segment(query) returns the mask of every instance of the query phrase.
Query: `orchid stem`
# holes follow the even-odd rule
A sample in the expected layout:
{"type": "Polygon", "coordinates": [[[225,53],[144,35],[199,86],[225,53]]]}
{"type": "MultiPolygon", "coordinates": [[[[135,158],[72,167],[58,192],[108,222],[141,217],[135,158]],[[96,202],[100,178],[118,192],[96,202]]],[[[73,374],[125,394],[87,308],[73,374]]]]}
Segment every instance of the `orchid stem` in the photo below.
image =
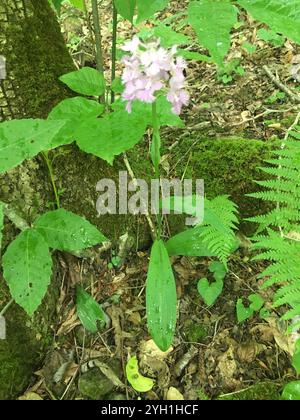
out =
{"type": "Polygon", "coordinates": [[[155,176],[158,181],[159,189],[159,198],[160,196],[159,205],[159,209],[157,217],[157,221],[158,225],[157,230],[157,240],[161,239],[162,222],[161,205],[160,201],[161,199],[160,175],[160,157],[161,159],[160,152],[161,145],[160,130],[159,120],[158,118],[156,100],[152,105],[152,114],[153,136],[151,150],[151,155],[154,166],[155,172],[155,176]]]}

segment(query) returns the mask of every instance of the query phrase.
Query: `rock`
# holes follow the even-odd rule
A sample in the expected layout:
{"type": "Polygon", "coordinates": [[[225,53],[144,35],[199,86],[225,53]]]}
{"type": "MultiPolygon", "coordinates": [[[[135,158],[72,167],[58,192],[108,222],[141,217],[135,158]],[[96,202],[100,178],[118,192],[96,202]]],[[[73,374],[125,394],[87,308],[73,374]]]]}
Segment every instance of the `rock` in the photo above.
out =
{"type": "Polygon", "coordinates": [[[84,396],[92,400],[101,400],[114,389],[114,385],[98,368],[94,368],[83,374],[80,378],[78,385],[80,393],[84,396]]]}

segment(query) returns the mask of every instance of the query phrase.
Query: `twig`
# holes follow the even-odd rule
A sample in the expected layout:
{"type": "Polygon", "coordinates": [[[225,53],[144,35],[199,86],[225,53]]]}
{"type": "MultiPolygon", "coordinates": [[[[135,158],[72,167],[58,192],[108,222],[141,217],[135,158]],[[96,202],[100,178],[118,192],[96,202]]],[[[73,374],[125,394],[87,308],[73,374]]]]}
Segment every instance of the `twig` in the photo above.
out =
{"type": "MultiPolygon", "coordinates": [[[[124,153],[123,156],[123,160],[134,185],[136,188],[138,185],[137,180],[129,162],[126,153],[124,153]]],[[[148,213],[145,216],[149,225],[151,232],[152,237],[154,240],[155,236],[155,231],[156,231],[152,220],[148,213]]]]}
{"type": "Polygon", "coordinates": [[[284,92],[288,95],[293,102],[300,103],[300,96],[294,93],[277,78],[266,65],[262,67],[264,68],[263,69],[266,74],[275,85],[284,92]]]}
{"type": "Polygon", "coordinates": [[[246,119],[242,121],[237,122],[232,124],[234,126],[238,126],[248,122],[251,122],[260,118],[268,115],[274,113],[285,113],[293,110],[296,108],[298,108],[298,104],[294,106],[287,109],[279,110],[267,109],[263,112],[251,118],[246,119]]]}

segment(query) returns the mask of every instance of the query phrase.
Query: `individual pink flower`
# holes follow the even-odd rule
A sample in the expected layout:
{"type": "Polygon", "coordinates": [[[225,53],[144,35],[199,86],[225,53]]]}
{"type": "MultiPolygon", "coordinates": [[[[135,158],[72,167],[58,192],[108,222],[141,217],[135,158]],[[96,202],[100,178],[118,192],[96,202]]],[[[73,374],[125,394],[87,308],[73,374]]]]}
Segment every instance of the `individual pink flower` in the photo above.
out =
{"type": "Polygon", "coordinates": [[[156,99],[156,94],[160,91],[167,90],[167,99],[172,105],[172,111],[176,114],[180,114],[183,106],[189,104],[189,95],[185,88],[185,81],[184,70],[186,67],[186,62],[182,57],[174,58],[177,50],[175,46],[170,49],[165,49],[160,46],[160,39],[153,42],[143,43],[136,36],[130,41],[126,42],[122,49],[127,52],[131,53],[131,55],[126,55],[122,60],[125,66],[122,78],[125,88],[122,96],[123,100],[127,101],[126,109],[130,114],[132,107],[132,103],[135,99],[147,103],[153,103],[156,99]]]}

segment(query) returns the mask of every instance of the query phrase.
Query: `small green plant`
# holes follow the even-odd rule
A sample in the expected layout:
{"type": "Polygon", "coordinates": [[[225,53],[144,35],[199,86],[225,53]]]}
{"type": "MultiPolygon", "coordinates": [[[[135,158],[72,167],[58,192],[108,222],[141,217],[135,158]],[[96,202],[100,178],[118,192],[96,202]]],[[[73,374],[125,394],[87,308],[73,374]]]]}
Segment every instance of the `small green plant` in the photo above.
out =
{"type": "Polygon", "coordinates": [[[213,275],[215,281],[210,283],[207,278],[203,278],[198,281],[197,289],[200,295],[203,299],[206,305],[210,306],[214,304],[219,295],[222,293],[223,287],[223,281],[225,277],[227,272],[226,268],[223,263],[216,261],[209,264],[209,270],[213,275]]]}
{"type": "Polygon", "coordinates": [[[285,40],[285,38],[274,31],[272,30],[263,29],[259,29],[257,33],[257,38],[270,43],[274,46],[276,47],[280,47],[284,44],[285,40]]]}
{"type": "Polygon", "coordinates": [[[249,303],[250,303],[248,307],[244,306],[243,301],[243,299],[238,299],[237,303],[236,304],[236,311],[238,322],[241,323],[248,319],[252,317],[254,313],[260,311],[263,305],[264,305],[264,301],[260,295],[256,294],[250,294],[248,298],[249,303]]]}

